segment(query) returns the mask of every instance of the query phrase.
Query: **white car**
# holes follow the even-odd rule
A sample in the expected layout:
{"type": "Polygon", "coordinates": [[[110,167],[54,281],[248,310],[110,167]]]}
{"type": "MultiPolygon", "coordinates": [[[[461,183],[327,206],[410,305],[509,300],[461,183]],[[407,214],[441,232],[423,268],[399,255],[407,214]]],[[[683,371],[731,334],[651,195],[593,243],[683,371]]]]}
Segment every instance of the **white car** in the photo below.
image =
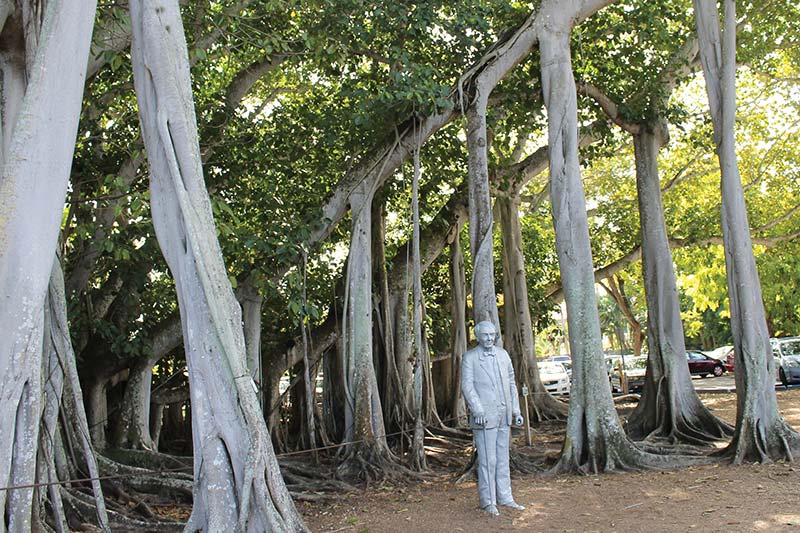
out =
{"type": "Polygon", "coordinates": [[[569,394],[570,390],[570,377],[563,363],[555,361],[543,361],[537,363],[540,378],[547,391],[552,394],[569,394]]]}
{"type": "Polygon", "coordinates": [[[774,338],[770,340],[776,367],[778,372],[778,377],[783,385],[785,386],[795,381],[800,381],[800,337],[788,337],[786,338],[774,338]]]}

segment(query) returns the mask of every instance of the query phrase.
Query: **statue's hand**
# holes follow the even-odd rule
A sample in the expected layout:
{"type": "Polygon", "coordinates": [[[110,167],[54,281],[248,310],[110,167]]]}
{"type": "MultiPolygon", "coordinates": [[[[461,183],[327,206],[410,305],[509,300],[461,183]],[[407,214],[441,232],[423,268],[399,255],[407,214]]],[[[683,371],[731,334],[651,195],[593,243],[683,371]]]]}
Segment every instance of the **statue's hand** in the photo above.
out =
{"type": "Polygon", "coordinates": [[[514,425],[517,426],[522,426],[524,421],[522,416],[520,415],[522,414],[517,414],[515,415],[514,416],[514,425]]]}
{"type": "Polygon", "coordinates": [[[478,412],[480,413],[474,413],[473,416],[476,425],[485,426],[488,422],[486,415],[482,412],[478,412]]]}

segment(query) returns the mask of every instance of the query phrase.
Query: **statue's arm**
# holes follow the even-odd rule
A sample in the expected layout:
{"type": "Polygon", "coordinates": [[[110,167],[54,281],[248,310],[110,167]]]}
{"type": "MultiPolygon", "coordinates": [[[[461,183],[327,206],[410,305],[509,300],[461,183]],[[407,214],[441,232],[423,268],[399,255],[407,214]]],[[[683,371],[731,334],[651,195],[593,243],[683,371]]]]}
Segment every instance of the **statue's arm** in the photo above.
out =
{"type": "Polygon", "coordinates": [[[515,377],[515,372],[510,357],[507,353],[508,363],[508,371],[509,389],[512,405],[512,415],[516,418],[522,415],[521,413],[518,394],[515,377]]]}
{"type": "Polygon", "coordinates": [[[467,352],[462,359],[461,386],[463,395],[473,416],[484,415],[484,409],[474,385],[474,364],[475,358],[467,352]]]}

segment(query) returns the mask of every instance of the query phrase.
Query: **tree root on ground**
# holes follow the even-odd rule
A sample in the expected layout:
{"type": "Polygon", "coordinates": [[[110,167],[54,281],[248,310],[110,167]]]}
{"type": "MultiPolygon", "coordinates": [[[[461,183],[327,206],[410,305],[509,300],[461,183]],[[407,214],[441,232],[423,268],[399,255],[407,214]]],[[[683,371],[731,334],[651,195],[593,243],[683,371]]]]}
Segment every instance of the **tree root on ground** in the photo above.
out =
{"type": "Polygon", "coordinates": [[[620,403],[624,401],[633,400],[639,401],[641,399],[641,395],[636,393],[630,393],[617,396],[613,397],[613,403],[620,403]]]}
{"type": "MultiPolygon", "coordinates": [[[[509,455],[510,469],[512,473],[525,474],[535,474],[543,471],[546,460],[544,457],[537,458],[521,453],[517,450],[511,448],[509,455]]],[[[477,479],[477,454],[473,449],[469,461],[453,481],[454,484],[459,484],[465,481],[477,479]]]]}
{"type": "Polygon", "coordinates": [[[548,472],[553,474],[574,473],[590,475],[600,473],[623,472],[631,472],[647,470],[667,470],[696,465],[715,463],[714,459],[706,455],[686,454],[679,454],[670,449],[650,446],[641,447],[627,438],[621,428],[596,437],[590,444],[586,435],[581,436],[578,447],[573,439],[568,441],[558,460],[548,472]]]}
{"type": "Polygon", "coordinates": [[[365,483],[382,482],[387,480],[398,481],[414,479],[419,480],[425,479],[425,475],[414,471],[402,465],[394,455],[388,449],[372,443],[356,442],[350,444],[345,450],[342,460],[336,468],[336,475],[339,479],[353,483],[365,483]]]}
{"type": "Polygon", "coordinates": [[[128,449],[121,449],[117,448],[104,450],[103,455],[108,458],[122,464],[150,470],[164,470],[177,469],[187,467],[191,470],[193,463],[192,457],[179,456],[146,450],[128,449]]]}
{"type": "MultiPolygon", "coordinates": [[[[183,530],[184,524],[178,521],[162,519],[155,516],[147,517],[136,516],[132,514],[136,509],[115,503],[111,500],[107,500],[110,525],[113,532],[161,532],[168,533],[179,532],[183,530]]],[[[75,489],[64,489],[62,493],[64,504],[70,518],[70,528],[74,530],[91,531],[101,531],[95,526],[90,526],[87,517],[95,516],[94,498],[75,489]]]]}
{"type": "Polygon", "coordinates": [[[188,473],[172,471],[167,472],[161,471],[153,471],[116,462],[102,455],[97,455],[98,465],[103,476],[117,476],[122,485],[136,492],[159,495],[183,500],[192,497],[193,478],[191,472],[191,467],[180,467],[188,469],[188,473]]]}
{"type": "Polygon", "coordinates": [[[770,463],[776,461],[794,462],[800,455],[800,434],[790,426],[776,413],[774,416],[762,418],[746,419],[730,444],[725,448],[714,453],[713,456],[721,460],[729,461],[736,466],[748,462],[770,463]]]}
{"type": "Polygon", "coordinates": [[[558,421],[564,422],[567,418],[568,412],[568,404],[560,400],[549,393],[542,387],[540,391],[534,388],[532,392],[534,398],[530,403],[531,407],[530,422],[535,423],[558,421]]]}
{"type": "Polygon", "coordinates": [[[438,435],[454,439],[469,441],[472,439],[470,430],[465,428],[453,428],[443,425],[440,426],[426,427],[426,434],[431,437],[435,437],[438,435]]]}

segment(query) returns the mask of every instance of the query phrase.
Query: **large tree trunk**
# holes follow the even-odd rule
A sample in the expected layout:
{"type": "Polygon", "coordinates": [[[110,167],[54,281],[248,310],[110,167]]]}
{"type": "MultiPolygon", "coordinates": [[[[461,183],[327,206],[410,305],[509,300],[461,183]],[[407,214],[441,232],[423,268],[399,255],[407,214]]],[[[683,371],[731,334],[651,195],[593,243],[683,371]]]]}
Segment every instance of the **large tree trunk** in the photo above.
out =
{"type": "Polygon", "coordinates": [[[143,136],[150,168],[153,221],[163,253],[175,280],[183,328],[187,365],[189,372],[194,450],[194,505],[186,531],[226,531],[233,527],[243,531],[297,531],[305,528],[284,484],[258,403],[253,380],[247,369],[240,309],[230,285],[217,239],[209,200],[203,179],[185,39],[177,1],[134,0],[130,3],[133,32],[132,56],[134,67],[134,78],[143,136]]]}
{"type": "MultiPolygon", "coordinates": [[[[60,263],[56,258],[53,263],[51,278],[46,299],[43,379],[45,396],[39,447],[39,469],[37,477],[40,483],[54,483],[48,487],[39,489],[39,516],[43,522],[54,523],[57,531],[67,531],[67,518],[62,501],[62,495],[71,490],[58,483],[83,472],[91,479],[97,522],[103,530],[109,531],[109,524],[94,451],[89,440],[88,426],[77,371],[75,357],[68,329],[66,299],[64,293],[64,281],[60,263]],[[52,516],[48,520],[44,515],[45,507],[45,493],[52,516]],[[66,454],[63,448],[65,440],[70,444],[71,454],[66,454]]],[[[44,523],[34,525],[34,530],[44,529],[44,523]]],[[[81,516],[81,522],[90,518],[81,516]]]]}
{"type": "Polygon", "coordinates": [[[412,328],[410,318],[409,298],[410,292],[410,282],[407,269],[403,275],[389,279],[389,305],[390,319],[386,322],[390,323],[393,336],[392,343],[392,350],[394,354],[394,366],[397,378],[397,397],[394,404],[387,407],[392,416],[392,421],[399,426],[403,426],[407,422],[413,419],[414,408],[413,391],[413,368],[411,364],[412,336],[412,328]]]}
{"type": "Polygon", "coordinates": [[[386,463],[393,459],[386,440],[382,411],[373,361],[372,334],[372,316],[371,203],[374,193],[363,184],[352,193],[351,200],[353,218],[350,249],[347,265],[347,283],[343,330],[343,350],[346,399],[345,408],[345,438],[346,446],[343,460],[339,466],[339,474],[348,478],[374,478],[383,476],[386,463]]]}
{"type": "MultiPolygon", "coordinates": [[[[403,387],[396,354],[397,346],[394,332],[397,324],[407,328],[407,322],[396,324],[396,320],[406,320],[406,315],[398,316],[399,309],[395,310],[395,304],[399,307],[403,303],[398,301],[400,288],[394,286],[395,295],[390,290],[385,251],[385,229],[386,221],[384,203],[374,199],[372,207],[373,226],[372,239],[373,283],[377,306],[375,313],[374,338],[381,342],[375,347],[376,365],[379,372],[379,389],[382,393],[381,400],[384,412],[384,421],[387,429],[393,431],[402,426],[406,412],[411,407],[406,402],[410,396],[403,387]]],[[[410,369],[407,359],[402,367],[405,372],[410,369]]],[[[407,354],[404,347],[401,347],[403,355],[407,354]]],[[[403,288],[407,290],[407,286],[403,283],[403,288]]]]}
{"type": "Polygon", "coordinates": [[[734,0],[724,0],[724,31],[721,27],[716,0],[693,0],[702,62],[714,131],[714,140],[721,170],[722,210],[721,214],[731,315],[731,325],[736,360],[737,418],[734,436],[726,451],[735,464],[748,461],[792,460],[800,450],[800,435],[788,426],[778,412],[774,387],[775,371],[758,274],[753,253],[746,208],[735,149],[735,131],[736,17],[734,0]]]}
{"type": "Polygon", "coordinates": [[[461,364],[463,354],[467,351],[468,339],[466,324],[466,286],[464,262],[459,235],[461,231],[456,231],[453,241],[450,245],[450,274],[452,297],[450,349],[451,353],[450,363],[452,368],[450,375],[452,380],[449,387],[451,391],[448,416],[455,426],[466,426],[468,422],[466,404],[461,389],[461,364]]]}
{"type": "Polygon", "coordinates": [[[525,385],[530,392],[527,398],[531,421],[538,421],[566,418],[568,406],[548,393],[540,379],[534,348],[533,326],[530,313],[525,273],[524,256],[522,250],[522,236],[519,218],[519,198],[498,197],[496,201],[500,218],[503,249],[504,289],[504,316],[506,327],[506,346],[515,367],[519,391],[525,385]]]}
{"type": "Polygon", "coordinates": [[[493,243],[493,217],[490,193],[487,156],[487,144],[486,113],[489,91],[478,85],[475,89],[475,97],[466,113],[468,126],[467,141],[469,156],[469,230],[473,272],[472,277],[473,316],[475,325],[482,321],[489,321],[494,324],[497,334],[496,344],[503,345],[495,289],[493,243]]]}
{"type": "MultiPolygon", "coordinates": [[[[41,372],[45,297],[51,273],[75,142],[95,8],[94,0],[68,2],[55,0],[43,5],[35,1],[4,2],[0,10],[2,86],[0,137],[0,332],[0,396],[3,400],[0,412],[0,486],[30,485],[35,482],[39,425],[42,408],[41,372]]],[[[33,488],[0,491],[0,531],[30,531],[33,488]]]]}
{"type": "Polygon", "coordinates": [[[114,432],[113,446],[119,448],[147,450],[153,451],[157,448],[150,433],[150,423],[151,391],[153,368],[158,359],[154,357],[142,357],[135,361],[130,369],[114,432]]]}
{"type": "Polygon", "coordinates": [[[570,34],[578,13],[583,9],[594,9],[608,1],[582,2],[577,0],[546,0],[542,6],[543,22],[539,28],[542,85],[548,116],[548,124],[552,207],[558,257],[567,308],[570,346],[573,366],[567,433],[559,461],[554,471],[598,472],[641,467],[656,459],[637,449],[625,435],[613,404],[603,356],[599,319],[594,290],[594,276],[584,193],[581,182],[578,153],[577,100],[570,58],[570,34]]]}
{"type": "Polygon", "coordinates": [[[651,438],[665,440],[670,443],[704,444],[728,437],[732,434],[733,428],[712,414],[698,398],[688,370],[678,294],[664,216],[657,162],[658,151],[666,140],[666,123],[659,123],[654,127],[645,124],[634,138],[638,196],[642,243],[642,267],[648,312],[648,333],[649,355],[644,389],[641,400],[627,421],[626,430],[634,440],[651,438]]]}

